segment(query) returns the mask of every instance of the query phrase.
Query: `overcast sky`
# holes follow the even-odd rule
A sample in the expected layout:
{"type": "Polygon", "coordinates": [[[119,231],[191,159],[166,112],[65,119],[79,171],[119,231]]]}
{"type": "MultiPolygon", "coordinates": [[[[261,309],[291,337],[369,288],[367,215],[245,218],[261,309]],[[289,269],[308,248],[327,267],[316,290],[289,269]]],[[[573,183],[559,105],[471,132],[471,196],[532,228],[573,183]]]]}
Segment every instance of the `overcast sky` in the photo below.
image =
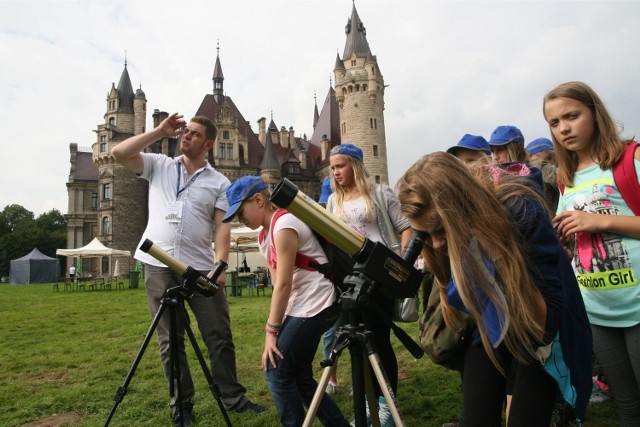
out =
{"type": "MultiPolygon", "coordinates": [[[[194,115],[205,95],[212,92],[212,77],[218,38],[226,91],[256,131],[258,118],[273,115],[275,123],[311,137],[315,92],[320,108],[329,88],[337,51],[342,54],[345,43],[344,28],[352,8],[352,0],[192,1],[0,1],[0,124],[5,131],[0,172],[0,210],[10,204],[19,204],[38,215],[55,208],[66,214],[70,142],[89,148],[95,141],[95,128],[104,121],[106,98],[113,82],[117,85],[127,54],[128,70],[135,90],[141,85],[148,100],[147,128],[151,129],[153,109],[194,115]]],[[[385,120],[391,184],[422,154],[454,146],[465,132],[488,137],[496,126],[510,124],[520,127],[527,141],[550,134],[542,115],[542,96],[557,84],[571,80],[583,80],[595,89],[624,128],[623,135],[640,137],[640,1],[444,1],[356,0],[356,8],[367,30],[367,38],[385,79],[385,120]]]]}

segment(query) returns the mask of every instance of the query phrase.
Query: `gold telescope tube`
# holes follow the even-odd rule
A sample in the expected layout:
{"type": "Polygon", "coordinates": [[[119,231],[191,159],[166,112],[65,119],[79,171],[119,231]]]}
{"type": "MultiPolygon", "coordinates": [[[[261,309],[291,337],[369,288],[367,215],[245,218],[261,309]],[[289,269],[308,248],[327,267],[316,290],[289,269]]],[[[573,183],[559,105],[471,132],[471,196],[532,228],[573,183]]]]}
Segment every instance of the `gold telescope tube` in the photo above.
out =
{"type": "Polygon", "coordinates": [[[308,196],[299,190],[296,185],[286,178],[283,178],[278,184],[272,193],[270,200],[279,207],[285,208],[294,215],[302,220],[312,229],[336,246],[351,256],[357,259],[357,255],[365,243],[365,238],[334,216],[308,196]]]}
{"type": "Polygon", "coordinates": [[[215,281],[220,274],[226,269],[227,263],[223,261],[216,262],[215,266],[210,278],[205,276],[187,264],[179,260],[153,243],[150,239],[146,239],[139,248],[164,264],[176,273],[180,274],[185,281],[190,281],[197,288],[189,289],[192,293],[195,290],[206,296],[212,296],[221,288],[215,281]]]}

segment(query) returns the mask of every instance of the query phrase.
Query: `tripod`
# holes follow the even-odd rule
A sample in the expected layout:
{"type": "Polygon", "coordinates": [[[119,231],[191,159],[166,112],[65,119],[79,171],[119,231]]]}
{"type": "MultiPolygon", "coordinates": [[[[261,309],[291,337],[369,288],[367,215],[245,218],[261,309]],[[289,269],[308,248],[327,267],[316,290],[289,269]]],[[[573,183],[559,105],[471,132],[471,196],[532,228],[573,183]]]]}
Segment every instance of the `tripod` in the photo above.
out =
{"type": "Polygon", "coordinates": [[[215,383],[211,373],[199,348],[195,337],[188,321],[188,316],[184,304],[184,298],[191,296],[195,288],[193,284],[187,283],[190,279],[186,279],[184,286],[177,286],[166,290],[158,311],[155,316],[132,365],[123,383],[118,389],[114,398],[115,402],[103,427],[108,426],[118,406],[123,399],[137,367],[164,312],[168,307],[170,316],[170,362],[171,366],[170,379],[170,394],[174,395],[174,387],[177,387],[176,401],[177,405],[177,410],[180,415],[180,425],[184,427],[184,421],[182,417],[182,396],[180,384],[180,368],[177,343],[178,342],[177,321],[176,316],[180,315],[184,321],[185,329],[208,383],[210,389],[221,411],[227,426],[231,427],[231,423],[221,398],[219,387],[215,383]]]}
{"type": "MultiPolygon", "coordinates": [[[[373,335],[371,331],[366,330],[365,325],[359,322],[358,317],[359,309],[369,304],[375,283],[365,279],[361,274],[345,278],[345,285],[349,284],[349,290],[341,295],[341,306],[347,314],[349,320],[348,324],[339,328],[336,337],[336,341],[328,359],[322,360],[321,365],[324,370],[304,421],[303,427],[310,427],[316,414],[319,405],[324,395],[324,391],[334,370],[339,357],[345,348],[349,349],[352,368],[352,380],[355,422],[356,427],[363,427],[367,425],[364,397],[366,395],[369,408],[375,408],[376,403],[373,397],[373,386],[368,368],[372,369],[379,386],[387,402],[396,426],[401,427],[405,426],[394,391],[391,386],[371,340],[373,335]]],[[[380,426],[377,411],[370,410],[373,425],[380,426]]],[[[399,328],[394,328],[394,332],[398,333],[399,328]]]]}

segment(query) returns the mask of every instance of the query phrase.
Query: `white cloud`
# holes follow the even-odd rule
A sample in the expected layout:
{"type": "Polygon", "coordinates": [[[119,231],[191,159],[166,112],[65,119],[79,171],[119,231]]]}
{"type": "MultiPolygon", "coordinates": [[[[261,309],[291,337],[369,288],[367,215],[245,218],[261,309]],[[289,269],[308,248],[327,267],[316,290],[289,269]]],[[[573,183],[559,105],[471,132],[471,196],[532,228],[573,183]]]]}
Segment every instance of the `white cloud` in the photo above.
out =
{"type": "MultiPolygon", "coordinates": [[[[66,183],[69,171],[69,142],[89,147],[95,140],[94,130],[103,120],[108,90],[119,80],[127,50],[128,70],[134,87],[141,85],[147,96],[149,110],[179,111],[188,116],[194,114],[205,95],[212,91],[212,76],[218,38],[227,94],[231,96],[255,129],[257,118],[273,115],[278,126],[294,127],[297,134],[311,135],[314,90],[320,107],[328,90],[337,51],[342,54],[345,40],[344,27],[351,12],[351,2],[331,0],[277,1],[131,1],[125,2],[99,1],[0,1],[0,82],[0,124],[5,129],[4,164],[0,169],[0,208],[17,202],[37,215],[54,207],[67,213],[66,183]]],[[[635,17],[639,16],[640,2],[450,1],[357,0],[356,7],[364,23],[372,51],[377,57],[387,85],[385,119],[388,145],[390,178],[393,183],[419,155],[454,145],[465,132],[487,136],[499,124],[519,125],[528,140],[549,134],[541,114],[543,94],[557,84],[569,80],[584,80],[600,94],[615,117],[625,125],[625,136],[640,135],[640,89],[636,83],[640,62],[635,54],[640,33],[635,17]]]]}

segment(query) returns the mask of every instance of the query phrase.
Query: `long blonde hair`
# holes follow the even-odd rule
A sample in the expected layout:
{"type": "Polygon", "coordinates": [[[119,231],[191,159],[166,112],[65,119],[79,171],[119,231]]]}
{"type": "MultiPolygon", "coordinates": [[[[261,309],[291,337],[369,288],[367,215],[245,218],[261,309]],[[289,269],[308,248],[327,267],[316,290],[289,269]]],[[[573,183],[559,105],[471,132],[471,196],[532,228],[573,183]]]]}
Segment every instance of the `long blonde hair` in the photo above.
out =
{"type": "MultiPolygon", "coordinates": [[[[375,220],[372,209],[373,201],[373,189],[370,181],[368,172],[364,166],[364,162],[346,154],[343,154],[352,168],[356,187],[364,199],[366,207],[367,217],[371,223],[375,220]]],[[[338,183],[333,174],[331,176],[331,184],[334,189],[334,214],[344,221],[344,206],[343,206],[345,194],[343,187],[338,183]]],[[[338,155],[337,150],[340,146],[335,146],[330,155],[338,155]]]]}
{"type": "MultiPolygon", "coordinates": [[[[597,94],[585,83],[578,81],[571,81],[559,85],[550,91],[544,96],[543,107],[543,114],[547,102],[560,98],[567,98],[575,100],[587,106],[592,112],[594,119],[594,133],[591,148],[592,157],[596,160],[600,167],[605,170],[612,169],[614,165],[622,155],[624,151],[624,144],[631,140],[623,140],[619,133],[618,126],[597,94]]],[[[567,186],[572,186],[574,176],[578,166],[578,158],[575,152],[568,150],[558,143],[552,133],[558,168],[558,177],[560,182],[567,186]]]]}
{"type": "MultiPolygon", "coordinates": [[[[448,257],[425,244],[422,255],[435,276],[439,285],[444,316],[448,325],[453,326],[457,320],[456,311],[447,303],[446,287],[452,277],[462,301],[476,321],[486,352],[496,368],[504,372],[488,337],[488,331],[481,320],[483,308],[479,301],[482,294],[486,295],[498,311],[505,314],[508,327],[504,341],[509,351],[519,360],[525,362],[530,360],[544,334],[544,328],[535,319],[535,309],[540,293],[527,267],[517,229],[511,220],[507,209],[496,195],[497,191],[504,192],[505,186],[494,187],[490,179],[480,180],[454,156],[443,152],[438,152],[423,157],[408,169],[399,181],[397,187],[402,212],[413,222],[424,221],[437,221],[443,227],[447,242],[448,257]],[[475,246],[493,261],[497,272],[494,280],[481,259],[471,250],[475,246]]],[[[529,194],[527,187],[519,186],[516,194],[529,194]]]]}

